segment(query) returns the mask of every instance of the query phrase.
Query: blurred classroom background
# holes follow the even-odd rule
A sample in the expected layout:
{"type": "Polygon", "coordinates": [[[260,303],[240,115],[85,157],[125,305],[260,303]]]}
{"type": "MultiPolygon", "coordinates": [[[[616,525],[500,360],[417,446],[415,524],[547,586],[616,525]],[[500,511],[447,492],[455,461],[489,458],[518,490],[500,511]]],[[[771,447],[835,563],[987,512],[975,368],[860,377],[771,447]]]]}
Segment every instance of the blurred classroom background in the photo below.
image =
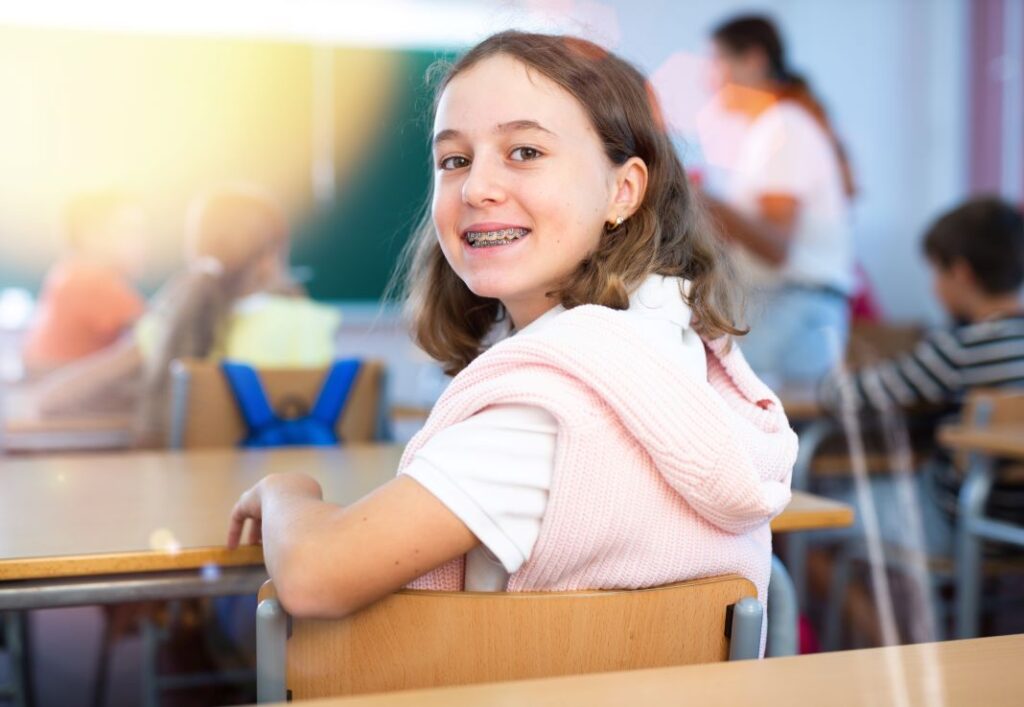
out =
{"type": "MultiPolygon", "coordinates": [[[[1020,40],[1011,21],[1017,2],[911,2],[817,3],[665,2],[380,3],[179,3],[155,8],[107,1],[84,6],[55,2],[5,8],[0,16],[0,92],[7,107],[0,118],[0,195],[0,324],[5,338],[1,370],[6,380],[19,377],[18,334],[28,323],[43,275],[61,250],[61,207],[77,193],[114,188],[132,194],[150,215],[143,289],[151,293],[180,262],[182,218],[188,199],[199,190],[235,179],[263,185],[284,203],[294,230],[291,267],[313,297],[339,305],[348,329],[341,343],[349,346],[365,324],[381,332],[393,321],[393,308],[377,309],[402,245],[423,208],[429,176],[427,145],[431,95],[423,74],[434,60],[451,56],[489,32],[510,26],[579,33],[607,44],[648,72],[665,106],[684,162],[713,184],[718,165],[728,162],[729,121],[706,119],[709,96],[701,71],[712,24],[740,11],[763,11],[776,18],[789,42],[789,61],[809,76],[850,153],[861,191],[852,205],[856,255],[886,320],[939,324],[942,315],[929,292],[925,265],[919,255],[918,236],[935,216],[974,193],[999,193],[1019,202],[1022,193],[1020,40]]],[[[430,386],[419,394],[414,363],[392,372],[395,403],[430,403],[430,386]]]]}
{"type": "MultiPolygon", "coordinates": [[[[424,209],[431,173],[428,153],[433,91],[424,74],[435,61],[451,58],[492,32],[508,28],[578,34],[608,46],[646,71],[660,98],[683,163],[712,195],[728,180],[733,148],[745,127],[715,109],[706,79],[709,33],[718,23],[739,13],[756,12],[774,17],[787,41],[789,63],[810,79],[850,157],[860,190],[850,206],[859,293],[875,304],[874,323],[917,331],[949,323],[933,293],[920,237],[940,215],[976,195],[996,195],[1019,208],[1024,202],[1024,3],[1020,0],[776,0],[764,3],[727,0],[444,0],[210,0],[152,4],[118,0],[36,1],[0,5],[0,376],[7,451],[12,454],[60,451],[61,437],[48,425],[35,432],[18,397],[29,376],[21,354],[47,271],[64,251],[66,206],[76,195],[112,191],[126,196],[145,211],[138,290],[148,298],[182,265],[186,209],[195,195],[227,183],[257,184],[279,202],[291,227],[290,273],[312,299],[341,313],[334,355],[379,360],[386,366],[386,406],[391,440],[406,441],[448,381],[409,339],[397,301],[384,299],[401,251],[424,209]]],[[[99,614],[63,609],[36,612],[36,674],[38,704],[86,704],[96,659],[68,649],[65,636],[99,634],[99,614]],[[64,676],[64,683],[42,679],[43,671],[64,676]]],[[[133,704],[140,687],[137,636],[120,646],[109,681],[108,704],[133,704]]],[[[887,638],[879,627],[841,631],[832,625],[833,647],[876,645],[887,638]]],[[[1012,607],[982,627],[992,633],[1021,631],[1021,606],[1012,607]]],[[[811,607],[815,645],[825,640],[828,596],[811,607]]],[[[105,430],[100,446],[131,444],[130,432],[105,430]]],[[[814,591],[815,565],[800,569],[801,594],[814,591]]],[[[870,602],[851,608],[869,624],[879,621],[870,602]]],[[[795,542],[782,549],[801,556],[808,548],[795,542]]],[[[83,439],[77,427],[69,435],[74,447],[83,439]]],[[[1019,573],[1008,592],[1020,592],[1019,573]]]]}

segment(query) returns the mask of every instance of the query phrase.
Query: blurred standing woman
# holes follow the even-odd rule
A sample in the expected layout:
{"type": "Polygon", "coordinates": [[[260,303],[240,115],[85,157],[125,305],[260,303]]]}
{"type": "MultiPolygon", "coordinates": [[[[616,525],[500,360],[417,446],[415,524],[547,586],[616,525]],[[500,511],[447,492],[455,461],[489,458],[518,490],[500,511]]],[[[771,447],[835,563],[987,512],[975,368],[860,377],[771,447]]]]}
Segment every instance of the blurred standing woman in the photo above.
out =
{"type": "Polygon", "coordinates": [[[789,69],[779,32],[768,18],[744,15],[720,25],[712,34],[711,82],[724,109],[744,114],[751,122],[734,164],[725,200],[708,199],[727,239],[739,246],[738,260],[751,279],[750,333],[741,346],[753,369],[778,384],[814,383],[830,369],[845,348],[849,326],[848,297],[853,285],[853,259],[848,207],[855,190],[849,162],[823,108],[804,80],[789,69]]]}

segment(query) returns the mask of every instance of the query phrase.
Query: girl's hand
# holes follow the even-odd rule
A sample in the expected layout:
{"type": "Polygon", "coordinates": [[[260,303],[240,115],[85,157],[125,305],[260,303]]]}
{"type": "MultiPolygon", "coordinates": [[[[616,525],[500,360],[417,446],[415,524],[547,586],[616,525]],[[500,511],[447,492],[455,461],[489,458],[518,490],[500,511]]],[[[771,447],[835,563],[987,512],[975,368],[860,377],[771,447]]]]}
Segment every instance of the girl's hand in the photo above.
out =
{"type": "Polygon", "coordinates": [[[272,497],[298,496],[322,500],[322,490],[318,482],[307,475],[299,474],[273,474],[266,477],[241,495],[231,512],[227,543],[229,550],[239,547],[246,521],[251,519],[248,544],[262,544],[262,521],[264,502],[272,497]]]}

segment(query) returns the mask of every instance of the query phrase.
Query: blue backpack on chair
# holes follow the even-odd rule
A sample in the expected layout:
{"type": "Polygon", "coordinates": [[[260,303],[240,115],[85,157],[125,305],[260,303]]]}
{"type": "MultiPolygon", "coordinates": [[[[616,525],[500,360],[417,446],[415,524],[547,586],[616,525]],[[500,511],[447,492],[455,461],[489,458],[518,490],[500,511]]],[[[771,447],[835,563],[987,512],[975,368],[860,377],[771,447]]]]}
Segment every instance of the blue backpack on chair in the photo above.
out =
{"type": "Polygon", "coordinates": [[[337,446],[340,442],[334,428],[344,408],[360,368],[359,359],[345,359],[334,362],[330,368],[315,402],[310,410],[302,401],[291,398],[285,400],[279,413],[273,409],[257,373],[251,366],[226,360],[221,363],[221,368],[228,382],[247,428],[247,433],[240,446],[248,448],[259,448],[289,446],[337,446]]]}

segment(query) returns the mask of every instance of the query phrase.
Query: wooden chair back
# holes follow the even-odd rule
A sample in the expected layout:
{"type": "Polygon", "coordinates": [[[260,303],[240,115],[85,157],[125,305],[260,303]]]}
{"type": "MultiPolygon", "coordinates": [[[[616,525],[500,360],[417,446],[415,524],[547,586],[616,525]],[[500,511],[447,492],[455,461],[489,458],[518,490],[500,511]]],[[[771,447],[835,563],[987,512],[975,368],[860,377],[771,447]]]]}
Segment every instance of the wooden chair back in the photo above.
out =
{"type": "Polygon", "coordinates": [[[1016,423],[1024,423],[1024,389],[1012,390],[987,389],[972,392],[966,400],[963,410],[963,422],[967,424],[986,426],[1016,423]]]}
{"type": "MultiPolygon", "coordinates": [[[[292,700],[366,693],[721,661],[729,658],[728,608],[757,594],[751,581],[732,575],[639,590],[519,593],[401,591],[341,620],[289,619],[289,631],[284,654],[284,680],[292,700]]],[[[267,599],[276,599],[271,581],[260,592],[261,612],[267,599]]],[[[752,636],[754,657],[757,653],[760,627],[760,612],[752,636]]]]}
{"type": "MultiPolygon", "coordinates": [[[[218,363],[184,358],[171,363],[171,404],[172,408],[169,441],[171,448],[223,448],[237,445],[244,436],[246,428],[233,395],[218,363]]],[[[385,438],[387,411],[384,402],[385,372],[382,363],[375,361],[363,361],[336,429],[342,442],[366,442],[385,438]]],[[[273,407],[278,410],[284,402],[298,400],[312,407],[327,372],[326,368],[265,368],[259,370],[260,379],[273,407]]]]}
{"type": "MultiPolygon", "coordinates": [[[[1024,390],[984,389],[971,392],[965,401],[961,418],[963,424],[981,427],[1009,424],[1024,424],[1024,390]]],[[[1019,483],[1024,482],[1024,464],[1010,464],[1003,469],[1002,477],[1019,483]]],[[[954,462],[958,469],[965,470],[968,466],[968,454],[960,452],[955,455],[954,462]]]]}

